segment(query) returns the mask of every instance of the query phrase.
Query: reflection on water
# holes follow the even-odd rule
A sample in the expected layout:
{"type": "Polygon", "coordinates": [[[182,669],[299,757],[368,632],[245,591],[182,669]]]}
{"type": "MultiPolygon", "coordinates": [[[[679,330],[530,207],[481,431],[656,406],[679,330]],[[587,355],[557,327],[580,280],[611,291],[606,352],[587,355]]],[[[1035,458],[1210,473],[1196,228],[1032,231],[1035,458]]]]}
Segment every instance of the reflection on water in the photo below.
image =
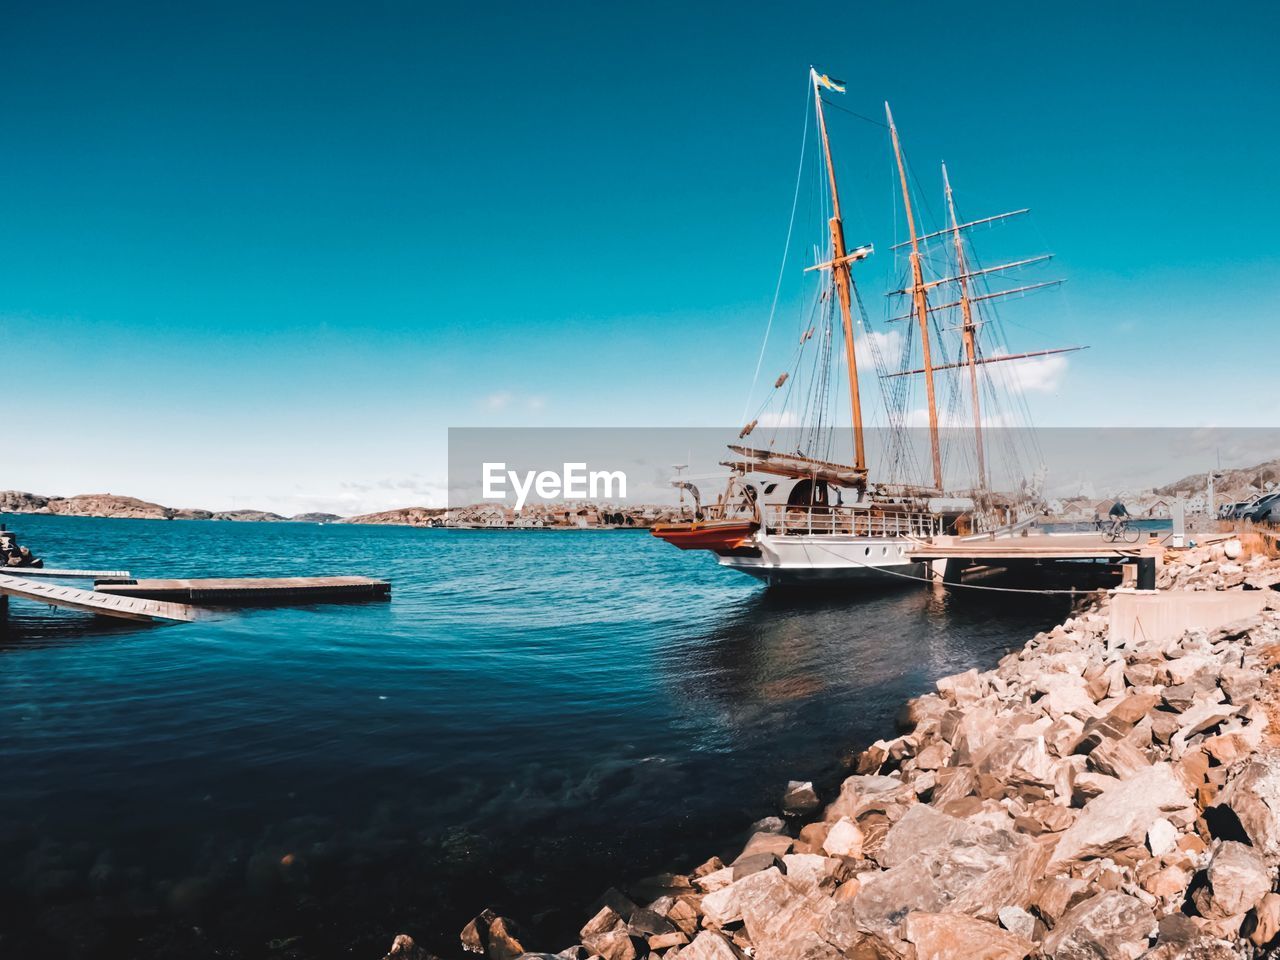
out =
{"type": "Polygon", "coordinates": [[[0,641],[0,796],[0,943],[6,954],[41,956],[381,956],[397,930],[454,953],[457,931],[479,908],[490,904],[534,926],[536,946],[557,948],[571,941],[586,906],[608,884],[695,862],[733,845],[750,821],[773,812],[784,781],[803,776],[834,784],[843,752],[887,732],[903,699],[926,688],[933,677],[996,660],[1003,650],[1062,616],[1066,601],[908,588],[881,595],[778,594],[638,533],[485,532],[17,517],[9,522],[53,564],[127,566],[141,576],[260,575],[362,573],[393,580],[391,603],[251,610],[175,627],[136,627],[13,603],[14,625],[0,641]]]}

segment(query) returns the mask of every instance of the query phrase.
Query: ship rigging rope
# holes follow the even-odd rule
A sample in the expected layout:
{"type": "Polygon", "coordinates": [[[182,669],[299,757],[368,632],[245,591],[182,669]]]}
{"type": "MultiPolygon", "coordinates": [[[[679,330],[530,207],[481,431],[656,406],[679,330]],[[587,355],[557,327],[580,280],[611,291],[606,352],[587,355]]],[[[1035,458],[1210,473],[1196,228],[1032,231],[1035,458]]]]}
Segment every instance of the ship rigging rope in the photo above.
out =
{"type": "Polygon", "coordinates": [[[798,200],[805,162],[809,124],[808,95],[808,84],[806,84],[806,106],[801,148],[786,239],[766,329],[759,353],[752,381],[744,405],[741,423],[747,423],[746,419],[762,365],[775,315],[786,268],[795,222],[798,200]]]}

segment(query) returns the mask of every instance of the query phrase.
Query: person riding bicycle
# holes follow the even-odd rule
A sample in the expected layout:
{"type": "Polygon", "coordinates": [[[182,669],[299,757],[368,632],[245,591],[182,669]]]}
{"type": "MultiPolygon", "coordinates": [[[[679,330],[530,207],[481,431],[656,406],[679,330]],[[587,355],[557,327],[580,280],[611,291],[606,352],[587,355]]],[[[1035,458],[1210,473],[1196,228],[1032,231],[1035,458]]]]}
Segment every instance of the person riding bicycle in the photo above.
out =
{"type": "Polygon", "coordinates": [[[1126,519],[1130,516],[1125,506],[1121,501],[1117,500],[1111,508],[1108,515],[1111,522],[1110,531],[1113,534],[1117,533],[1126,519]]]}

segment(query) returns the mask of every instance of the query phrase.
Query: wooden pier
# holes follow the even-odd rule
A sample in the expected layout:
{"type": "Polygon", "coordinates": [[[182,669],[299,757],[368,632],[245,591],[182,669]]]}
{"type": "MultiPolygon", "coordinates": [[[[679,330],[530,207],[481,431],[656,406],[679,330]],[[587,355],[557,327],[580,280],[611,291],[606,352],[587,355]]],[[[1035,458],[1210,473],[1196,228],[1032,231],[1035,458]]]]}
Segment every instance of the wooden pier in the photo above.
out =
{"type": "Polygon", "coordinates": [[[258,604],[262,605],[388,598],[390,591],[390,582],[362,576],[332,577],[169,579],[140,579],[121,582],[102,580],[95,583],[95,591],[102,594],[143,599],[219,605],[258,604]]]}
{"type": "Polygon", "coordinates": [[[910,555],[912,560],[922,562],[953,559],[967,560],[976,563],[992,563],[1011,560],[1051,561],[1091,560],[1111,562],[1121,562],[1139,557],[1151,549],[1145,540],[1133,543],[1109,542],[1098,534],[1031,534],[1003,538],[968,540],[946,537],[940,537],[913,550],[910,555]]]}
{"type": "Polygon", "coordinates": [[[67,569],[36,567],[7,567],[0,568],[0,572],[16,575],[26,578],[34,577],[39,578],[49,577],[54,578],[97,580],[120,579],[130,579],[131,575],[128,570],[120,571],[81,569],[67,569]]]}
{"type": "Polygon", "coordinates": [[[188,622],[196,619],[196,611],[184,604],[121,596],[113,596],[52,583],[35,581],[0,573],[0,595],[6,608],[9,597],[13,597],[50,605],[118,618],[139,621],[171,621],[188,622]]]}
{"type": "Polygon", "coordinates": [[[1133,543],[1109,541],[1100,534],[1029,534],[1022,536],[970,539],[943,536],[918,546],[908,554],[914,562],[928,563],[933,580],[953,583],[970,576],[994,569],[1049,565],[1067,569],[1073,566],[1106,566],[1135,563],[1145,557],[1158,558],[1163,552],[1163,545],[1144,539],[1133,543]]]}

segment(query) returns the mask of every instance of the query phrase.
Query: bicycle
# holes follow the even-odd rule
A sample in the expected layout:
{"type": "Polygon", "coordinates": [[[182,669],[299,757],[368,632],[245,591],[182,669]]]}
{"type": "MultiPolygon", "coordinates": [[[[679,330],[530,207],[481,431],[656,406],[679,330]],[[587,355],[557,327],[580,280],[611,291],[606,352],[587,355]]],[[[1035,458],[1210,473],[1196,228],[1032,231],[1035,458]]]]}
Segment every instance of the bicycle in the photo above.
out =
{"type": "Polygon", "coordinates": [[[1142,534],[1139,529],[1133,525],[1128,517],[1122,517],[1115,523],[1109,526],[1103,533],[1103,537],[1106,542],[1112,543],[1122,539],[1125,543],[1136,543],[1142,534]]]}

